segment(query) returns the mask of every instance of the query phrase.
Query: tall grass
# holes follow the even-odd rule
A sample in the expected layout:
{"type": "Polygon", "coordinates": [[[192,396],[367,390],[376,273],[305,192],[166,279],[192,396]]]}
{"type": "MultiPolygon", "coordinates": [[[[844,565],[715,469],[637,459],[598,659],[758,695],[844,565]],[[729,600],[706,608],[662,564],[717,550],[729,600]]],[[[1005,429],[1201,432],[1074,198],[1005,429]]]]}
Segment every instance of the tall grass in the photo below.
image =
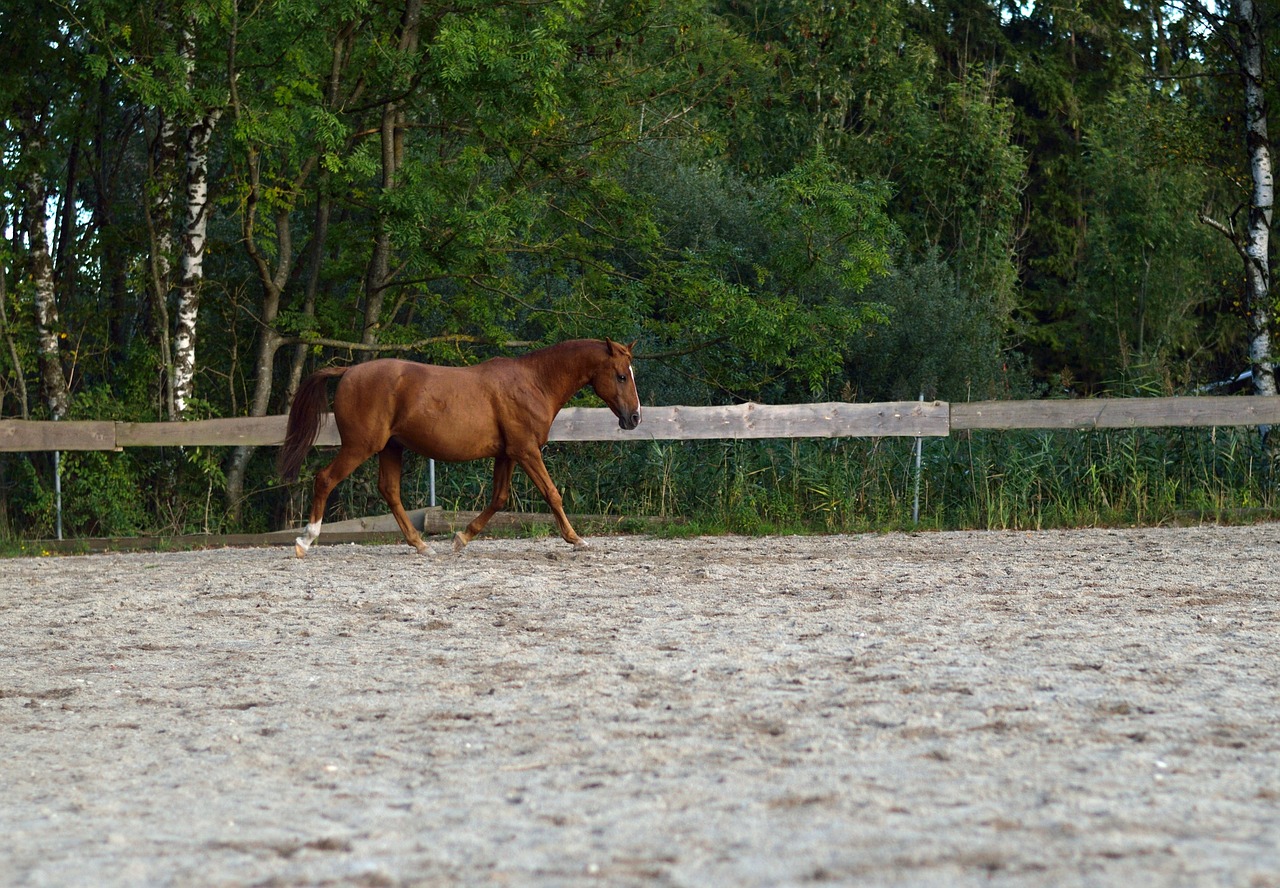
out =
{"type": "MultiPolygon", "coordinates": [[[[1225,523],[1280,519],[1275,476],[1257,432],[1242,428],[1101,431],[977,431],[923,440],[919,524],[912,521],[916,477],[913,438],[552,444],[544,456],[570,513],[656,519],[630,525],[663,533],[745,533],[869,532],[916,529],[1032,529],[1206,521],[1225,523]]],[[[123,473],[134,465],[115,454],[118,472],[85,475],[98,486],[81,489],[78,469],[63,478],[69,537],[130,535],[141,532],[187,532],[193,520],[147,509],[145,498],[120,496],[123,473]]],[[[332,449],[312,454],[304,481],[283,489],[271,475],[268,450],[263,453],[262,490],[278,504],[274,512],[256,508],[250,531],[301,524],[311,501],[309,476],[332,459],[332,449]]],[[[490,462],[437,466],[437,503],[447,510],[479,510],[490,497],[490,462]]],[[[327,514],[330,520],[386,512],[377,490],[377,460],[371,460],[335,491],[327,514]]],[[[27,495],[23,522],[0,525],[0,552],[52,534],[53,498],[27,495]]],[[[409,456],[404,469],[403,499],[409,509],[429,505],[427,461],[409,456]]],[[[177,503],[188,513],[213,506],[212,475],[197,474],[197,482],[156,501],[177,503]]],[[[516,471],[509,510],[546,511],[545,502],[522,472],[516,471]]],[[[13,471],[10,479],[40,493],[35,473],[13,471]]],[[[223,526],[196,516],[195,530],[223,526]]]]}
{"type": "MultiPolygon", "coordinates": [[[[1280,509],[1259,436],[1246,428],[1099,431],[979,431],[923,440],[918,526],[912,522],[916,475],[913,438],[551,444],[543,455],[570,512],[668,519],[667,532],[858,532],[913,529],[1029,529],[1169,523],[1188,521],[1237,522],[1280,517],[1280,509]]],[[[490,495],[489,465],[437,465],[437,500],[446,509],[481,509],[490,495]]],[[[371,465],[340,487],[342,513],[356,515],[384,510],[376,491],[376,472],[371,465]]],[[[428,503],[425,460],[406,463],[405,501],[408,508],[428,503]]],[[[523,473],[517,470],[509,510],[546,511],[545,503],[523,473]]]]}

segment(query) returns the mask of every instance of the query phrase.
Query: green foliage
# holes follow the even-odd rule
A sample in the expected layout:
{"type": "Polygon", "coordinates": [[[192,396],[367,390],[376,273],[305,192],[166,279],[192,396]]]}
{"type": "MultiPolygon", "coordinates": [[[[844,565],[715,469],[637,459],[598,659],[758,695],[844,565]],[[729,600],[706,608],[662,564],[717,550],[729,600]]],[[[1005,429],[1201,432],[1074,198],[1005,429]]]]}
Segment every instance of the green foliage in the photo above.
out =
{"type": "Polygon", "coordinates": [[[781,176],[753,183],[703,167],[662,157],[639,165],[633,174],[638,186],[652,192],[656,224],[666,233],[667,261],[649,264],[649,286],[659,291],[647,329],[671,343],[706,341],[711,345],[690,357],[688,364],[709,388],[748,398],[781,400],[819,398],[838,385],[842,363],[853,339],[865,325],[884,319],[881,309],[860,296],[869,281],[885,272],[899,233],[884,211],[888,191],[877,183],[849,182],[822,151],[781,176]]]}
{"type": "Polygon", "coordinates": [[[854,339],[847,364],[847,395],[863,401],[910,400],[919,397],[957,401],[1026,397],[1031,388],[1016,355],[1010,355],[1004,348],[1004,317],[986,297],[964,288],[964,277],[933,253],[872,283],[865,296],[884,306],[889,316],[885,324],[868,327],[864,334],[854,339]]]}
{"type": "Polygon", "coordinates": [[[72,536],[107,537],[136,535],[151,526],[151,519],[142,489],[139,485],[140,468],[130,453],[85,452],[64,454],[62,462],[62,489],[64,509],[64,524],[72,536]]]}
{"type": "Polygon", "coordinates": [[[901,166],[901,181],[910,185],[900,189],[893,211],[919,256],[935,253],[946,260],[957,276],[956,285],[974,300],[987,304],[980,311],[1002,325],[1008,324],[1017,300],[1015,252],[1022,196],[1027,174],[1027,157],[1015,142],[1013,103],[999,95],[996,82],[976,71],[943,85],[930,108],[915,108],[903,113],[905,127],[893,146],[893,161],[901,166]]]}
{"type": "Polygon", "coordinates": [[[10,488],[4,493],[13,517],[9,527],[20,528],[21,537],[32,539],[52,539],[56,530],[57,499],[51,459],[47,464],[46,473],[42,474],[37,468],[34,460],[24,455],[16,459],[4,458],[8,466],[4,474],[10,488]]]}
{"type": "MultiPolygon", "coordinates": [[[[1206,317],[1217,317],[1217,330],[1230,331],[1233,313],[1218,313],[1218,286],[1235,275],[1240,261],[1225,238],[1199,221],[1198,216],[1211,194],[1211,173],[1195,158],[1201,138],[1197,120],[1188,119],[1179,102],[1139,86],[1114,97],[1087,133],[1084,179],[1089,188],[1090,231],[1073,298],[1077,310],[1059,323],[1061,339],[1111,388],[1130,395],[1116,383],[1142,376],[1164,381],[1167,389],[1184,389],[1207,377],[1235,375],[1232,367],[1214,368],[1212,356],[1205,349],[1206,317]]],[[[1241,313],[1235,313],[1236,337],[1242,337],[1241,313]]]]}
{"type": "Polygon", "coordinates": [[[819,147],[861,177],[890,176],[888,168],[875,162],[880,149],[901,134],[898,115],[926,100],[935,62],[927,47],[905,26],[902,3],[829,4],[802,0],[741,0],[720,4],[722,14],[740,32],[750,37],[761,55],[756,66],[745,67],[741,75],[749,86],[750,101],[734,101],[731,125],[736,137],[728,147],[738,167],[759,176],[783,174],[795,158],[807,156],[819,147]]]}

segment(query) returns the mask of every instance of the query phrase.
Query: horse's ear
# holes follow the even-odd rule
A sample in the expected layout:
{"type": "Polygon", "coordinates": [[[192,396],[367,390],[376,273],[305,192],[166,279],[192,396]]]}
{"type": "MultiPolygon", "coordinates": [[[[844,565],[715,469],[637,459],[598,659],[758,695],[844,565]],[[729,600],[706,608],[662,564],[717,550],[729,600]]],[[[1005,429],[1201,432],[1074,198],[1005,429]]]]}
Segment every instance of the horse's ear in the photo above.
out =
{"type": "Polygon", "coordinates": [[[627,347],[629,352],[634,353],[635,347],[638,342],[638,338],[631,343],[627,347]]]}
{"type": "Polygon", "coordinates": [[[608,355],[613,356],[615,353],[615,346],[618,344],[613,341],[610,338],[606,337],[604,341],[605,341],[608,355]]]}

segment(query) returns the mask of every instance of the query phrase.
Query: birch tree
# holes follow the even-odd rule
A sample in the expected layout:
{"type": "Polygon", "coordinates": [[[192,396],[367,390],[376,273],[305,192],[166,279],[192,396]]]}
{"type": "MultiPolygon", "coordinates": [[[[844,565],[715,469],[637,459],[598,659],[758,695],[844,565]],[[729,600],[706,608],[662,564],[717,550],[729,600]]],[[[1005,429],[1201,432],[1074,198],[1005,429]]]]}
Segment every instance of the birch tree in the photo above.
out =
{"type": "Polygon", "coordinates": [[[196,369],[196,342],[198,317],[209,211],[208,152],[210,139],[219,114],[216,108],[188,130],[187,147],[186,213],[181,258],[174,343],[173,418],[180,419],[185,415],[193,394],[196,369]]]}
{"type": "MultiPolygon", "coordinates": [[[[214,107],[188,127],[186,137],[186,206],[182,240],[174,338],[171,419],[183,419],[195,390],[197,326],[210,203],[208,170],[210,141],[221,110],[214,107]]],[[[180,45],[180,51],[186,71],[186,91],[190,96],[194,91],[195,22],[188,18],[180,45]]]]}
{"type": "Polygon", "coordinates": [[[1217,16],[1198,3],[1191,7],[1212,26],[1232,53],[1242,86],[1245,121],[1244,143],[1247,155],[1250,180],[1247,217],[1243,231],[1237,229],[1234,219],[1225,222],[1206,214],[1201,217],[1204,222],[1227,236],[1240,254],[1244,264],[1246,297],[1249,319],[1249,354],[1255,395],[1276,396],[1277,390],[1271,332],[1275,317],[1271,295],[1270,234],[1273,215],[1274,184],[1269,142],[1262,12],[1256,0],[1234,0],[1226,16],[1217,16]]]}
{"type": "Polygon", "coordinates": [[[165,413],[171,421],[183,419],[191,403],[196,373],[196,333],[210,206],[208,159],[212,135],[222,110],[197,78],[197,51],[201,43],[218,37],[217,27],[198,25],[196,0],[167,0],[156,5],[150,19],[146,10],[118,8],[111,0],[101,0],[78,7],[93,44],[91,67],[105,84],[109,63],[154,116],[154,130],[149,153],[144,210],[150,247],[147,278],[152,311],[150,328],[158,350],[165,413]]]}
{"type": "Polygon", "coordinates": [[[28,107],[20,111],[20,125],[24,134],[24,152],[28,165],[23,178],[25,197],[24,215],[28,245],[28,259],[34,294],[34,310],[42,397],[52,419],[59,420],[66,416],[69,406],[68,386],[62,363],[60,340],[61,332],[51,256],[48,241],[48,196],[43,167],[43,157],[46,149],[43,119],[34,108],[28,107]]]}
{"type": "Polygon", "coordinates": [[[1240,66],[1244,89],[1246,120],[1246,141],[1252,185],[1244,252],[1251,322],[1250,360],[1252,364],[1255,395],[1274,396],[1277,392],[1271,337],[1273,310],[1270,294],[1271,276],[1269,245],[1274,199],[1274,185],[1268,137],[1268,119],[1265,85],[1261,11],[1255,0],[1237,0],[1235,9],[1240,35],[1240,66]]]}
{"type": "Polygon", "coordinates": [[[11,171],[15,202],[21,205],[21,217],[15,224],[15,244],[24,234],[27,248],[26,269],[31,295],[32,320],[40,382],[40,397],[52,419],[63,419],[69,411],[69,388],[63,364],[62,341],[65,335],[60,321],[53,258],[49,240],[50,172],[61,166],[57,124],[61,104],[55,84],[68,78],[68,36],[59,28],[55,11],[40,3],[18,15],[7,15],[3,21],[7,32],[4,37],[14,68],[3,73],[10,76],[0,89],[4,107],[5,131],[16,137],[4,160],[11,171]]]}

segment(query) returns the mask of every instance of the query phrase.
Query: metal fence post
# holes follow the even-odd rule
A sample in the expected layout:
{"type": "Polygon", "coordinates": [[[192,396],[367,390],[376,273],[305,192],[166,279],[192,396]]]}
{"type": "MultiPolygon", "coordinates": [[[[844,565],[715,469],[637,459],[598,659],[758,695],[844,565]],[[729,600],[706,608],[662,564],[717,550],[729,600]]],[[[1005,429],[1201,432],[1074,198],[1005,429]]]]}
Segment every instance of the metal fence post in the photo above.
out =
{"type": "Polygon", "coordinates": [[[60,451],[54,451],[55,484],[56,528],[56,537],[60,542],[63,538],[63,516],[61,482],[61,470],[60,451]]]}
{"type": "MultiPolygon", "coordinates": [[[[915,442],[915,485],[913,509],[913,525],[918,525],[919,518],[920,488],[921,484],[922,462],[922,444],[923,438],[917,435],[915,442]]],[[[922,392],[919,397],[920,402],[924,402],[924,395],[922,392]]]]}

